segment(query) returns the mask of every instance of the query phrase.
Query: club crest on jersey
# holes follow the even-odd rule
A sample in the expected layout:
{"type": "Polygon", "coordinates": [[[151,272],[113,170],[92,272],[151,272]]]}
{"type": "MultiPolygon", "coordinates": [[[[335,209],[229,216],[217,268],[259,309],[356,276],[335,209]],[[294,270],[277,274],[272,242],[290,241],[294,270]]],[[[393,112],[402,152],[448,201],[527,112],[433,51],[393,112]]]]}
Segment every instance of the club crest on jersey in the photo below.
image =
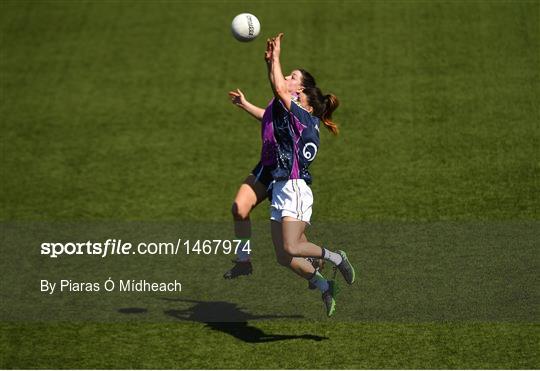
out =
{"type": "Polygon", "coordinates": [[[313,143],[307,143],[303,148],[302,153],[305,159],[311,162],[315,157],[317,153],[317,146],[313,143]]]}

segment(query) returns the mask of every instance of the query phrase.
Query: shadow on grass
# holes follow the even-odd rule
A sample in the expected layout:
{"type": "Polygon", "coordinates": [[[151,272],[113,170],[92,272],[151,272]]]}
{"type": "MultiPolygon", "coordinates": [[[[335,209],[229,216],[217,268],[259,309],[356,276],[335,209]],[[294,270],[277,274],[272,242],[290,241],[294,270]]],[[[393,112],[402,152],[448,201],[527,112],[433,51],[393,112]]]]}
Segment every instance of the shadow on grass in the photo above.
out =
{"type": "Polygon", "coordinates": [[[265,319],[288,318],[303,318],[299,315],[290,316],[272,315],[253,315],[246,312],[233,303],[218,301],[200,301],[185,299],[171,299],[165,298],[162,300],[187,303],[192,304],[189,308],[181,310],[168,310],[163,313],[183,321],[189,321],[203,323],[209,328],[215,331],[223,332],[245,342],[252,343],[260,343],[285,340],[300,339],[319,341],[325,340],[329,338],[310,334],[294,335],[267,334],[262,330],[252,325],[248,324],[248,320],[265,319]]]}

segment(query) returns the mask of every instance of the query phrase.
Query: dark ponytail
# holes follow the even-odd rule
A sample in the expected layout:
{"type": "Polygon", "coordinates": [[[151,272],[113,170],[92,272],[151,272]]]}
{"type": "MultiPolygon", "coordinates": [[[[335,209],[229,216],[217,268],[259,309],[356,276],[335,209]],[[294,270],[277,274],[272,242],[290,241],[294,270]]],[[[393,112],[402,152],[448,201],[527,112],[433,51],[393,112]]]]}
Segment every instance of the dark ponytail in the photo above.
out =
{"type": "Polygon", "coordinates": [[[313,109],[313,115],[319,118],[323,122],[327,129],[335,135],[338,135],[339,130],[336,124],[332,119],[332,115],[339,105],[339,102],[336,96],[332,94],[323,95],[321,91],[318,87],[304,87],[303,92],[306,96],[309,104],[313,109]]]}
{"type": "Polygon", "coordinates": [[[316,86],[316,82],[313,76],[308,72],[302,69],[298,70],[302,73],[302,80],[303,92],[307,97],[309,105],[313,108],[313,115],[319,118],[323,122],[327,129],[335,135],[338,135],[339,130],[336,124],[332,119],[332,115],[339,105],[339,101],[335,95],[331,94],[323,95],[320,89],[316,86]]]}
{"type": "Polygon", "coordinates": [[[331,94],[327,94],[324,98],[325,109],[321,117],[320,117],[327,129],[335,135],[339,135],[339,130],[336,123],[332,119],[332,114],[339,106],[339,100],[335,95],[331,94]]]}

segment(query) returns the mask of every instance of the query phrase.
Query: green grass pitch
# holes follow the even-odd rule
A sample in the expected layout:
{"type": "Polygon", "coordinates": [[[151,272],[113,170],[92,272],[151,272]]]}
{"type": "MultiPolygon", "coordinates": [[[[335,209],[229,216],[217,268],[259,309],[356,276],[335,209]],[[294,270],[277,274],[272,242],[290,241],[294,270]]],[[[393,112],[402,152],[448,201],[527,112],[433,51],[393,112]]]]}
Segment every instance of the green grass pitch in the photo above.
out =
{"type": "Polygon", "coordinates": [[[334,368],[539,368],[539,239],[540,5],[539,1],[308,1],[292,2],[160,1],[5,1],[0,1],[1,177],[0,368],[334,368]],[[99,260],[69,259],[54,261],[40,256],[35,243],[43,234],[42,226],[58,222],[66,231],[97,222],[90,230],[123,228],[133,235],[173,236],[176,227],[233,239],[229,210],[237,187],[257,161],[260,149],[259,128],[255,121],[231,105],[226,92],[239,86],[250,100],[262,107],[271,97],[263,60],[265,38],[284,31],[282,60],[285,71],[301,67],[313,73],[323,90],[337,94],[342,104],[334,116],[342,131],[338,138],[321,132],[321,147],[312,169],[315,201],[313,223],[307,234],[315,241],[345,249],[359,268],[358,284],[342,289],[334,319],[325,319],[319,296],[275,262],[267,224],[268,204],[254,210],[254,276],[227,283],[220,277],[229,266],[229,256],[191,257],[177,263],[166,257],[99,260]],[[82,295],[46,297],[37,290],[39,277],[106,277],[117,272],[166,280],[181,275],[185,290],[179,295],[82,295]],[[263,34],[251,43],[236,42],[228,30],[233,17],[244,11],[259,16],[263,34]],[[215,308],[238,315],[242,323],[215,323],[204,317],[215,308]]]}

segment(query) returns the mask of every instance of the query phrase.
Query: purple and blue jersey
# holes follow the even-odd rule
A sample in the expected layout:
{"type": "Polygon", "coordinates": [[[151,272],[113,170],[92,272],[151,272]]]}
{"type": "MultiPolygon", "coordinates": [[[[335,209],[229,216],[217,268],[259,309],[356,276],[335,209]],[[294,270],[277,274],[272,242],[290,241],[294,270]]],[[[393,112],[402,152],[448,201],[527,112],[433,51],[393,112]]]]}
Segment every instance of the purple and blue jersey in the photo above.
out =
{"type": "Polygon", "coordinates": [[[272,99],[269,104],[266,108],[263,115],[261,129],[262,142],[261,157],[261,165],[269,167],[275,167],[276,163],[276,155],[277,143],[274,134],[273,121],[272,106],[275,99],[272,99]]]}
{"type": "Polygon", "coordinates": [[[279,181],[293,179],[304,179],[309,185],[312,180],[308,167],[315,157],[319,146],[319,130],[320,120],[305,110],[293,99],[289,112],[281,101],[275,97],[270,103],[263,114],[261,133],[263,141],[261,155],[261,161],[262,165],[273,168],[271,173],[274,180],[279,181]]]}

